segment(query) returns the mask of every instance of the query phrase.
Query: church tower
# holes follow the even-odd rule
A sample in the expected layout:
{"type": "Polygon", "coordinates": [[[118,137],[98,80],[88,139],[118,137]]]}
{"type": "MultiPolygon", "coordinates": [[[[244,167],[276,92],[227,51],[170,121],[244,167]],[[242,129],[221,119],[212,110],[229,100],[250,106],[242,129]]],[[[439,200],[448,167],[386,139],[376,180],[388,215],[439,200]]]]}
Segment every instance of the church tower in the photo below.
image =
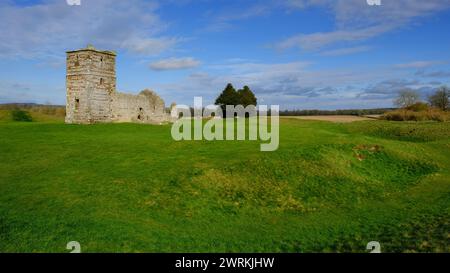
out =
{"type": "Polygon", "coordinates": [[[96,49],[92,46],[87,46],[87,48],[67,52],[66,67],[66,90],[67,94],[66,109],[66,123],[88,124],[96,122],[111,122],[112,116],[112,105],[113,95],[116,89],[116,80],[115,63],[116,53],[109,51],[101,51],[96,49]]]}

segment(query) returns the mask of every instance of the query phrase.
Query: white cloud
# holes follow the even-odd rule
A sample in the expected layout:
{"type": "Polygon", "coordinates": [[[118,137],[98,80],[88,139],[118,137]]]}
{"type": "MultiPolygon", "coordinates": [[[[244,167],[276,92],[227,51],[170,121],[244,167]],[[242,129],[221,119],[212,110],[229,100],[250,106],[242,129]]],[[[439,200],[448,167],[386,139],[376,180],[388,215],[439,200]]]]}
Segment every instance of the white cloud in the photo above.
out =
{"type": "Polygon", "coordinates": [[[157,86],[158,90],[172,101],[185,104],[192,104],[194,96],[202,96],[205,103],[213,103],[220,92],[228,83],[232,83],[235,88],[240,88],[244,85],[248,85],[255,93],[260,103],[280,105],[281,109],[318,109],[392,107],[392,101],[397,91],[406,88],[412,88],[425,95],[441,83],[431,83],[429,79],[414,76],[409,70],[399,69],[393,66],[383,65],[376,66],[372,65],[353,67],[341,67],[325,69],[317,69],[311,62],[261,63],[235,60],[236,62],[204,66],[207,70],[193,73],[178,81],[157,86]]]}
{"type": "Polygon", "coordinates": [[[197,60],[191,57],[186,57],[184,58],[171,58],[158,61],[150,64],[150,68],[153,70],[161,71],[166,70],[175,70],[192,68],[196,67],[200,65],[200,61],[197,60]]]}
{"type": "Polygon", "coordinates": [[[270,4],[264,3],[266,4],[256,4],[251,6],[247,8],[240,7],[231,9],[229,8],[225,9],[221,9],[219,13],[209,12],[205,15],[209,18],[213,18],[203,30],[214,32],[218,32],[232,28],[233,24],[232,23],[237,21],[249,19],[260,16],[266,15],[270,13],[271,9],[270,4]]]}
{"type": "Polygon", "coordinates": [[[275,48],[281,49],[294,48],[299,48],[305,50],[321,50],[326,47],[338,44],[346,44],[368,40],[372,38],[408,25],[416,18],[424,17],[446,9],[450,7],[450,0],[384,0],[382,6],[370,6],[363,0],[286,0],[285,3],[289,8],[307,8],[313,6],[319,6],[327,8],[333,12],[335,16],[336,29],[328,32],[304,33],[295,35],[275,44],[275,48]]]}
{"type": "Polygon", "coordinates": [[[180,39],[176,37],[167,37],[161,36],[161,32],[167,28],[167,24],[161,21],[156,12],[158,7],[156,3],[142,0],[116,1],[101,0],[85,1],[79,6],[70,6],[61,0],[45,0],[40,4],[25,6],[15,5],[8,1],[0,3],[0,16],[3,26],[0,30],[0,57],[13,57],[38,58],[58,55],[63,56],[65,50],[80,48],[89,43],[101,48],[115,50],[125,50],[136,54],[155,55],[175,46],[180,39]]]}
{"type": "Polygon", "coordinates": [[[398,79],[385,80],[372,85],[367,86],[357,97],[364,100],[385,99],[392,99],[396,97],[399,91],[406,89],[410,89],[416,91],[425,98],[426,96],[436,88],[437,88],[440,83],[436,82],[425,82],[417,79],[413,80],[398,79]]]}
{"type": "Polygon", "coordinates": [[[127,49],[132,52],[144,55],[157,55],[161,53],[170,48],[174,47],[181,39],[175,38],[164,37],[160,38],[135,38],[131,38],[127,40],[123,41],[123,43],[118,47],[127,49]]]}
{"type": "Polygon", "coordinates": [[[412,62],[400,64],[395,65],[395,67],[400,68],[414,68],[416,69],[425,68],[441,64],[445,63],[441,61],[414,61],[416,62],[412,62]]]}
{"type": "Polygon", "coordinates": [[[369,46],[357,46],[359,47],[354,47],[342,48],[325,51],[320,54],[323,56],[341,56],[346,55],[363,52],[368,51],[372,48],[369,46]]]}
{"type": "MultiPolygon", "coordinates": [[[[254,91],[258,98],[269,104],[278,104],[284,109],[295,105],[299,108],[322,108],[331,107],[344,108],[351,104],[358,105],[363,105],[363,100],[357,97],[368,84],[379,82],[388,77],[396,77],[401,78],[405,76],[405,71],[396,69],[389,69],[385,67],[377,67],[354,69],[336,69],[316,70],[311,62],[268,63],[241,62],[228,64],[211,65],[204,68],[209,72],[196,72],[181,80],[168,84],[162,84],[156,87],[163,94],[180,103],[191,104],[194,96],[203,96],[206,103],[213,103],[215,98],[227,83],[232,83],[237,89],[247,84],[254,91]],[[350,84],[356,87],[350,89],[350,84]]],[[[372,105],[376,106],[377,101],[371,100],[372,105]]],[[[382,99],[389,104],[392,100],[382,99]]]]}
{"type": "Polygon", "coordinates": [[[282,49],[286,49],[295,47],[299,47],[305,50],[316,50],[321,49],[326,46],[340,42],[352,42],[363,41],[385,32],[386,30],[381,28],[375,27],[371,27],[373,28],[358,30],[342,30],[331,32],[321,32],[310,34],[302,34],[291,37],[277,44],[275,48],[282,49]]]}
{"type": "Polygon", "coordinates": [[[427,72],[423,70],[420,70],[415,73],[415,76],[431,78],[437,78],[446,79],[450,78],[450,71],[446,70],[434,71],[427,72]]]}
{"type": "Polygon", "coordinates": [[[37,84],[25,83],[13,81],[0,80],[0,103],[40,103],[65,104],[65,90],[64,86],[52,86],[48,84],[37,84]]]}
{"type": "Polygon", "coordinates": [[[242,20],[251,18],[267,14],[270,12],[270,8],[266,5],[254,5],[246,9],[239,9],[239,11],[223,13],[216,18],[216,20],[221,21],[231,21],[242,20]]]}

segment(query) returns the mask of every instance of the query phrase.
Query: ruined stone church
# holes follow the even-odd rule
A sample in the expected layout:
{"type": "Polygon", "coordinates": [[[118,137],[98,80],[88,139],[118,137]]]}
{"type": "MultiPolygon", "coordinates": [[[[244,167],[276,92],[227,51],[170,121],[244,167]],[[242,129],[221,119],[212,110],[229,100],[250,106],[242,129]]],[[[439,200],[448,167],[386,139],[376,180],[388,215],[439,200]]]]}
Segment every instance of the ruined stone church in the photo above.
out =
{"type": "Polygon", "coordinates": [[[116,57],[115,52],[98,50],[91,46],[86,48],[67,52],[66,66],[67,70],[66,79],[66,90],[67,94],[65,123],[90,124],[94,123],[121,122],[131,122],[160,124],[170,120],[170,115],[166,113],[164,101],[154,92],[150,90],[143,90],[137,95],[121,93],[116,91],[116,73],[115,69],[116,57]]]}

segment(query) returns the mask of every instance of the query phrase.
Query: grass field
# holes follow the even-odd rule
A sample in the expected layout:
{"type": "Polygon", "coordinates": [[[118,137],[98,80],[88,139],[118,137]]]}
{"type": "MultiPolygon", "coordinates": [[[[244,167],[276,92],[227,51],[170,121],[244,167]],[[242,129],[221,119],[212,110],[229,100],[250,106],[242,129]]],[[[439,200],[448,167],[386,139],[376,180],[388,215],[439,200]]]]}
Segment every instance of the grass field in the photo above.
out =
{"type": "Polygon", "coordinates": [[[260,143],[252,141],[193,141],[175,142],[170,137],[170,125],[159,126],[128,124],[105,124],[89,126],[65,125],[62,121],[48,119],[43,122],[9,122],[6,112],[0,115],[0,252],[68,252],[65,247],[68,241],[79,241],[83,252],[364,252],[368,241],[380,241],[383,252],[450,252],[450,123],[400,123],[381,121],[363,121],[344,124],[293,119],[281,119],[279,150],[275,152],[260,152],[260,143]]]}
{"type": "Polygon", "coordinates": [[[336,122],[345,123],[349,122],[360,121],[371,120],[379,116],[373,114],[373,118],[364,117],[362,116],[342,115],[323,115],[321,116],[284,116],[280,118],[286,118],[306,120],[325,121],[336,122]]]}

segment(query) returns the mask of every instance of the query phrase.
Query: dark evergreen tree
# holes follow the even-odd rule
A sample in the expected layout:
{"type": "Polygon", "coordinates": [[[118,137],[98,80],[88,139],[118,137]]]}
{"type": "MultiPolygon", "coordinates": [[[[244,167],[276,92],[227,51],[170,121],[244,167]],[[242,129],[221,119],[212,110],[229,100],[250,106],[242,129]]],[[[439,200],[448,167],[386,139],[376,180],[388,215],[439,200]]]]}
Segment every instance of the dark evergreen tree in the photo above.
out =
{"type": "Polygon", "coordinates": [[[216,100],[215,103],[216,105],[220,105],[224,112],[226,108],[226,105],[232,105],[234,106],[239,104],[240,103],[240,99],[239,95],[230,82],[216,100]]]}
{"type": "Polygon", "coordinates": [[[253,92],[252,92],[248,86],[244,86],[243,89],[241,89],[238,91],[240,103],[242,105],[245,107],[249,106],[247,105],[252,105],[256,106],[257,104],[257,99],[253,92]]]}
{"type": "Polygon", "coordinates": [[[223,116],[226,117],[226,106],[231,105],[235,106],[238,105],[242,105],[245,107],[252,105],[256,106],[257,102],[257,99],[253,93],[248,86],[244,86],[242,90],[236,91],[231,83],[229,83],[216,100],[214,104],[221,106],[223,112],[223,116]]]}

